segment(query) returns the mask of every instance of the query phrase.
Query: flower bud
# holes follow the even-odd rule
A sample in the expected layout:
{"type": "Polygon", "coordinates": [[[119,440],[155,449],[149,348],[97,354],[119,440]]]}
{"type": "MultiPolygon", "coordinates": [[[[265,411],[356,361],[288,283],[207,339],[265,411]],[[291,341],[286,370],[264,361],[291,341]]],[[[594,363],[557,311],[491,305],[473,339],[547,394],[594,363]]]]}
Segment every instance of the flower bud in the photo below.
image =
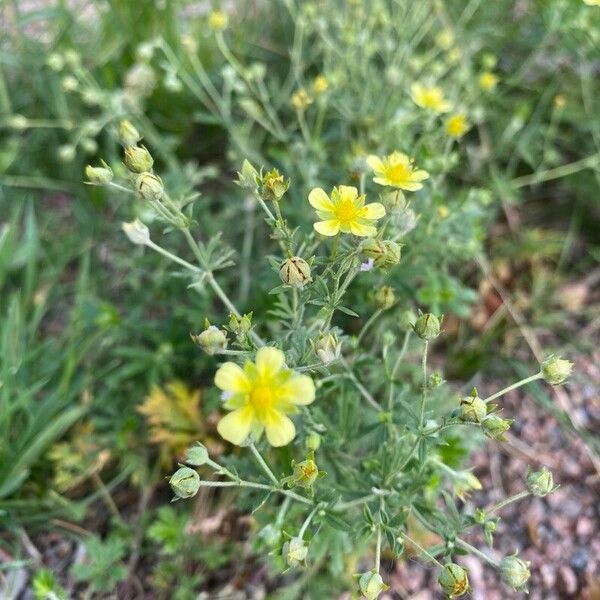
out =
{"type": "Polygon", "coordinates": [[[51,70],[55,72],[59,72],[63,69],[65,65],[65,61],[62,55],[57,53],[53,53],[48,56],[46,63],[51,70]]]}
{"type": "Polygon", "coordinates": [[[454,563],[447,563],[442,569],[438,577],[438,582],[442,589],[449,598],[461,596],[468,592],[470,588],[467,571],[459,565],[454,563]]]}
{"type": "Polygon", "coordinates": [[[148,172],[144,172],[139,174],[136,180],[135,186],[138,193],[144,200],[153,201],[159,201],[162,197],[164,193],[164,186],[160,177],[148,172]]]}
{"type": "Polygon", "coordinates": [[[58,149],[58,158],[63,162],[71,162],[75,157],[76,153],[76,149],[73,145],[69,144],[63,144],[58,149]]]}
{"type": "Polygon", "coordinates": [[[315,351],[322,363],[326,365],[338,359],[341,354],[341,343],[334,334],[328,333],[330,334],[321,334],[321,335],[314,344],[315,351]]]}
{"type": "Polygon", "coordinates": [[[103,184],[107,184],[111,182],[113,178],[113,172],[106,162],[101,160],[102,167],[94,167],[88,164],[85,169],[85,174],[87,178],[89,183],[102,185],[103,184]]]}
{"type": "Polygon", "coordinates": [[[418,336],[427,341],[434,339],[440,334],[441,325],[438,317],[431,313],[428,313],[419,315],[415,322],[413,329],[418,336]]]}
{"type": "Polygon", "coordinates": [[[273,169],[265,174],[262,179],[261,195],[265,200],[269,200],[277,202],[280,201],[289,188],[290,183],[290,179],[286,179],[277,169],[273,169]]]}
{"type": "Polygon", "coordinates": [[[209,460],[209,456],[207,448],[201,443],[197,442],[194,446],[188,448],[186,456],[185,462],[190,465],[196,467],[200,466],[204,464],[209,460]]]}
{"type": "Polygon", "coordinates": [[[368,571],[360,575],[359,584],[360,591],[367,600],[376,600],[379,596],[380,593],[388,590],[389,586],[384,583],[380,574],[376,571],[368,571]]]}
{"type": "Polygon", "coordinates": [[[125,164],[129,170],[135,173],[140,173],[151,170],[154,162],[152,157],[148,150],[143,146],[126,146],[124,153],[124,160],[125,164]]]}
{"type": "Polygon", "coordinates": [[[289,567],[297,567],[303,564],[306,558],[308,551],[308,547],[302,539],[298,537],[294,537],[288,541],[283,545],[282,554],[286,562],[289,567]]]}
{"type": "Polygon", "coordinates": [[[552,472],[545,467],[538,471],[533,471],[528,474],[526,482],[528,491],[535,496],[543,497],[551,493],[555,489],[552,472]]]}
{"type": "Polygon", "coordinates": [[[241,171],[237,173],[239,179],[235,182],[241,187],[253,191],[257,189],[258,182],[260,178],[258,171],[256,169],[248,160],[244,160],[241,171]]]}
{"type": "Polygon", "coordinates": [[[371,258],[376,266],[380,266],[383,261],[386,250],[384,242],[375,238],[366,238],[361,245],[361,251],[363,256],[367,258],[371,258]]]}
{"type": "Polygon", "coordinates": [[[200,479],[198,473],[194,470],[188,467],[181,467],[170,478],[169,483],[173,491],[178,498],[186,499],[195,496],[200,487],[200,479]]]}
{"type": "Polygon", "coordinates": [[[317,465],[314,460],[314,455],[311,451],[306,460],[297,463],[292,460],[293,473],[291,477],[287,478],[286,484],[290,487],[298,486],[306,489],[310,489],[320,474],[317,465]]]}
{"type": "Polygon", "coordinates": [[[312,281],[310,265],[305,260],[299,257],[292,257],[285,260],[282,264],[279,271],[279,275],[283,283],[296,287],[301,288],[312,281]]]}
{"type": "Polygon", "coordinates": [[[496,415],[488,415],[481,423],[484,434],[489,438],[499,441],[504,441],[505,439],[504,433],[509,430],[512,420],[510,419],[504,419],[496,415]]]}
{"type": "Polygon", "coordinates": [[[122,223],[122,228],[125,233],[131,242],[138,245],[146,245],[150,240],[149,228],[138,219],[134,220],[134,221],[126,223],[122,223]]]}
{"type": "Polygon", "coordinates": [[[394,305],[395,299],[395,294],[393,288],[387,286],[383,286],[378,289],[373,297],[373,300],[377,308],[384,310],[388,309],[394,305]]]}
{"type": "Polygon", "coordinates": [[[558,385],[563,383],[567,380],[571,373],[573,365],[570,361],[553,356],[549,356],[542,364],[541,371],[546,382],[552,385],[558,385]]]}
{"type": "Polygon", "coordinates": [[[313,432],[307,436],[306,441],[306,448],[310,451],[315,451],[319,449],[321,442],[321,437],[317,432],[313,432]]]}
{"type": "Polygon", "coordinates": [[[503,558],[500,564],[500,570],[502,581],[509,586],[516,590],[527,592],[526,585],[530,577],[529,562],[520,559],[516,554],[503,558]]]}
{"type": "Polygon", "coordinates": [[[192,340],[204,350],[207,354],[212,355],[227,347],[227,337],[225,332],[210,324],[206,329],[196,336],[192,335],[192,340]]]}
{"type": "Polygon", "coordinates": [[[238,317],[234,314],[230,315],[229,323],[228,324],[229,328],[236,336],[241,337],[245,336],[250,330],[252,326],[252,317],[253,313],[251,312],[238,317]]]}
{"type": "Polygon", "coordinates": [[[135,127],[127,120],[124,120],[120,122],[118,130],[118,137],[121,144],[126,147],[130,146],[134,146],[141,140],[141,136],[135,127]]]}
{"type": "Polygon", "coordinates": [[[27,129],[29,125],[29,120],[24,116],[20,114],[15,114],[10,116],[7,120],[7,124],[10,128],[21,131],[27,129]]]}
{"type": "Polygon", "coordinates": [[[226,13],[222,11],[218,10],[214,10],[209,14],[208,19],[208,24],[211,30],[218,32],[222,31],[226,29],[228,25],[228,17],[226,13]]]}
{"type": "Polygon", "coordinates": [[[487,414],[487,403],[479,397],[475,388],[472,395],[461,398],[460,403],[460,419],[466,422],[481,423],[487,414]]]}
{"type": "Polygon", "coordinates": [[[395,265],[399,263],[401,258],[401,251],[402,245],[399,244],[390,240],[383,241],[385,250],[383,258],[383,263],[381,266],[385,268],[388,268],[395,265]]]}

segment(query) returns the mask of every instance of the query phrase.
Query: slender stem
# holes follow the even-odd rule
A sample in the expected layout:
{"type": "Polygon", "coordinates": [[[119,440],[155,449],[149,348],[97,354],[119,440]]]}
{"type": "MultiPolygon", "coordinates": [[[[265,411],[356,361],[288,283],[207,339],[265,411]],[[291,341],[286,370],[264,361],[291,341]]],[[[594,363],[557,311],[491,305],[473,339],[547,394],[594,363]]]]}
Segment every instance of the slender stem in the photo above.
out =
{"type": "Polygon", "coordinates": [[[275,476],[260,453],[259,452],[253,443],[249,446],[257,461],[260,465],[271,481],[277,486],[279,486],[279,480],[275,476]]]}
{"type": "Polygon", "coordinates": [[[362,505],[377,498],[377,495],[371,494],[352,500],[336,504],[334,508],[338,512],[344,511],[354,507],[362,505]]]}
{"type": "Polygon", "coordinates": [[[402,347],[396,359],[396,361],[390,375],[390,384],[388,400],[388,411],[392,412],[393,406],[393,399],[395,388],[394,380],[396,376],[397,371],[404,357],[407,350],[410,338],[411,332],[409,328],[405,334],[402,347]]]}
{"type": "Polygon", "coordinates": [[[354,374],[346,361],[342,358],[342,362],[347,372],[349,377],[361,394],[374,409],[380,412],[384,410],[382,408],[378,403],[373,397],[370,393],[360,382],[354,374]]]}
{"type": "Polygon", "coordinates": [[[539,171],[530,175],[521,176],[515,179],[511,182],[515,188],[519,188],[567,176],[578,172],[586,168],[592,168],[597,162],[600,157],[600,152],[574,162],[544,171],[539,171]]]}
{"type": "Polygon", "coordinates": [[[286,496],[283,501],[277,515],[276,520],[276,525],[281,526],[285,518],[285,516],[289,508],[292,499],[288,496],[286,496]]]}
{"type": "Polygon", "coordinates": [[[375,568],[378,573],[380,569],[381,552],[382,538],[382,529],[380,523],[377,527],[376,551],[375,560],[375,568]]]}
{"type": "Polygon", "coordinates": [[[524,490],[507,498],[501,501],[489,509],[485,511],[487,515],[491,515],[500,510],[506,506],[512,503],[528,497],[531,493],[527,490],[524,490]]]}
{"type": "Polygon", "coordinates": [[[358,335],[356,345],[359,346],[362,339],[369,328],[377,319],[383,312],[383,309],[377,309],[366,322],[358,335]]]}
{"type": "Polygon", "coordinates": [[[439,566],[439,567],[443,568],[443,565],[430,553],[422,546],[416,541],[410,537],[405,533],[401,531],[399,534],[400,536],[414,546],[424,555],[439,566]]]}
{"type": "Polygon", "coordinates": [[[492,566],[499,568],[499,563],[475,547],[460,538],[456,538],[456,543],[464,549],[477,556],[492,566]]]}
{"type": "Polygon", "coordinates": [[[149,240],[145,245],[159,253],[189,270],[195,273],[202,273],[204,272],[201,268],[197,267],[175,255],[153,242],[154,241],[149,240]]]}
{"type": "Polygon", "coordinates": [[[494,394],[488,397],[483,401],[489,402],[511,391],[529,383],[543,378],[543,374],[540,372],[534,375],[530,376],[519,381],[507,387],[502,389],[494,394]]]}
{"type": "Polygon", "coordinates": [[[201,480],[200,485],[204,487],[237,487],[259,489],[281,494],[304,504],[313,506],[313,502],[291,491],[270,485],[251,482],[243,480],[233,481],[213,481],[201,480]]]}
{"type": "Polygon", "coordinates": [[[422,365],[423,379],[421,400],[420,409],[419,425],[419,429],[422,429],[424,425],[425,409],[426,400],[427,392],[427,362],[428,346],[429,342],[425,340],[424,345],[422,360],[422,365]]]}
{"type": "Polygon", "coordinates": [[[305,532],[317,511],[319,510],[320,506],[318,505],[313,508],[313,509],[304,521],[298,534],[298,536],[301,540],[303,537],[305,532]]]}

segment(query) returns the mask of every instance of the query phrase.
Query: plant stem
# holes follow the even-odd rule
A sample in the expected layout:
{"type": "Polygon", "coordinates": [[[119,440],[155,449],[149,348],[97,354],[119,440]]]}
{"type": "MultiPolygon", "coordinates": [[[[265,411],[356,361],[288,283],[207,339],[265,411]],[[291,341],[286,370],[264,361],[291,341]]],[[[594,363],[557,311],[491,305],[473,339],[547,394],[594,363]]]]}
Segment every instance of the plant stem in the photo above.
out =
{"type": "Polygon", "coordinates": [[[424,346],[422,360],[422,365],[423,379],[421,401],[420,407],[419,426],[420,431],[424,427],[425,408],[427,392],[427,358],[429,341],[425,341],[424,346]]]}
{"type": "Polygon", "coordinates": [[[530,492],[528,490],[524,490],[507,498],[506,498],[495,505],[486,511],[485,511],[487,515],[491,515],[500,510],[506,506],[512,503],[525,498],[529,496],[530,492]]]}
{"type": "Polygon", "coordinates": [[[456,543],[464,549],[477,556],[495,568],[499,568],[499,563],[475,547],[460,538],[456,538],[456,543]]]}
{"type": "Polygon", "coordinates": [[[280,486],[279,480],[275,476],[260,453],[259,452],[253,442],[250,446],[249,446],[257,461],[260,465],[269,478],[276,486],[280,486]]]}
{"type": "Polygon", "coordinates": [[[204,487],[238,487],[265,490],[275,493],[279,493],[304,504],[312,506],[313,502],[291,491],[270,485],[251,482],[243,480],[231,481],[213,481],[201,480],[200,485],[204,487]]]}
{"type": "Polygon", "coordinates": [[[313,508],[313,509],[304,521],[298,534],[298,536],[301,540],[303,537],[305,532],[317,511],[321,507],[318,505],[313,508]]]}
{"type": "Polygon", "coordinates": [[[377,527],[376,553],[375,560],[375,568],[378,573],[380,569],[381,550],[382,540],[382,529],[380,523],[377,527]]]}
{"type": "Polygon", "coordinates": [[[543,378],[543,374],[540,372],[534,375],[530,376],[519,381],[504,388],[492,395],[484,399],[486,403],[491,401],[511,391],[529,383],[543,378]]]}
{"type": "Polygon", "coordinates": [[[377,309],[371,316],[364,325],[359,334],[357,338],[356,345],[359,346],[362,339],[369,328],[377,319],[383,312],[383,309],[377,309]]]}
{"type": "Polygon", "coordinates": [[[600,158],[600,152],[594,154],[574,162],[544,171],[539,171],[530,175],[522,176],[512,180],[512,184],[515,188],[519,188],[540,183],[567,176],[578,172],[586,168],[591,168],[597,163],[600,158]]]}
{"type": "Polygon", "coordinates": [[[417,542],[413,539],[403,532],[399,532],[399,535],[404,539],[414,546],[423,554],[428,558],[435,563],[440,567],[443,568],[443,565],[430,553],[417,542]]]}
{"type": "Polygon", "coordinates": [[[345,359],[342,359],[342,363],[347,371],[349,377],[354,384],[368,403],[377,411],[382,412],[383,409],[368,391],[360,382],[354,374],[345,359]]]}
{"type": "Polygon", "coordinates": [[[409,328],[405,334],[402,347],[399,353],[391,373],[390,376],[390,384],[388,400],[388,411],[392,412],[393,406],[393,399],[395,388],[394,380],[398,369],[402,361],[407,350],[410,338],[411,332],[409,328]]]}

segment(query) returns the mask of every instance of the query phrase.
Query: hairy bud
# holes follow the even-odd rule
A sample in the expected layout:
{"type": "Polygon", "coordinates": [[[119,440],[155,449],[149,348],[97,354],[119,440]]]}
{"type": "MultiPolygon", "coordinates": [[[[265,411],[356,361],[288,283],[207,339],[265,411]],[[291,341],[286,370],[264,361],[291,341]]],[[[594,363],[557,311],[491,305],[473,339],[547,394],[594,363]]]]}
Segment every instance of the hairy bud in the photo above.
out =
{"type": "Polygon", "coordinates": [[[440,318],[431,313],[426,313],[418,316],[416,320],[413,328],[416,334],[424,340],[428,341],[434,339],[439,336],[441,328],[440,318]]]}
{"type": "Polygon", "coordinates": [[[138,219],[127,223],[122,223],[122,228],[125,233],[131,242],[137,245],[146,245],[150,240],[150,235],[148,227],[138,219]]]}
{"type": "Polygon", "coordinates": [[[504,433],[509,430],[512,423],[512,419],[505,419],[495,415],[489,415],[481,423],[484,433],[488,438],[500,441],[505,441],[504,433]]]}
{"type": "Polygon", "coordinates": [[[129,170],[135,173],[141,173],[151,170],[154,163],[153,159],[149,151],[143,146],[127,146],[124,151],[124,160],[125,164],[129,170]]]}
{"type": "Polygon", "coordinates": [[[283,545],[282,554],[286,562],[289,567],[297,567],[304,564],[306,558],[308,553],[308,547],[302,539],[298,537],[294,537],[288,541],[283,545]]]}
{"type": "Polygon", "coordinates": [[[141,136],[135,127],[128,120],[124,120],[120,122],[118,129],[118,138],[121,144],[126,147],[130,146],[134,146],[141,140],[141,136]]]}
{"type": "Polygon", "coordinates": [[[530,577],[529,562],[521,559],[515,554],[503,558],[500,564],[500,570],[502,581],[513,589],[526,592],[527,590],[526,585],[530,577]]]}
{"type": "Polygon", "coordinates": [[[375,600],[379,597],[380,593],[388,590],[389,586],[384,583],[382,577],[377,571],[368,571],[361,574],[359,580],[359,588],[364,597],[368,600],[375,600]]]}
{"type": "Polygon", "coordinates": [[[213,355],[227,347],[227,336],[225,332],[213,325],[208,325],[206,329],[196,336],[192,335],[192,340],[208,354],[213,355]]]}
{"type": "Polygon", "coordinates": [[[442,589],[449,598],[463,596],[470,589],[467,571],[459,565],[454,563],[447,563],[442,569],[438,577],[438,582],[442,589]]]}
{"type": "Polygon", "coordinates": [[[542,364],[541,371],[546,382],[552,385],[559,385],[565,382],[571,374],[573,363],[567,360],[553,356],[549,356],[542,364]]]}
{"type": "Polygon", "coordinates": [[[208,449],[202,444],[198,442],[193,446],[188,448],[185,461],[188,464],[195,467],[201,466],[207,462],[209,458],[208,449]]]}
{"type": "Polygon", "coordinates": [[[273,169],[265,174],[262,179],[261,192],[261,196],[266,200],[270,200],[276,202],[280,201],[288,190],[290,183],[290,178],[286,179],[277,169],[273,169]]]}
{"type": "Polygon", "coordinates": [[[139,174],[136,180],[136,189],[139,194],[144,200],[153,201],[159,201],[162,197],[164,193],[164,186],[160,177],[154,174],[148,172],[144,172],[139,174]]]}
{"type": "Polygon", "coordinates": [[[487,405],[478,395],[476,389],[473,389],[472,395],[461,398],[460,403],[460,420],[467,422],[481,423],[487,414],[487,405]]]}
{"type": "Polygon", "coordinates": [[[395,294],[394,289],[388,286],[382,286],[374,293],[373,300],[377,308],[384,310],[391,308],[395,302],[395,294]]]}
{"type": "Polygon", "coordinates": [[[85,173],[89,183],[100,185],[108,184],[112,181],[113,177],[113,171],[105,161],[101,160],[102,167],[94,167],[88,164],[85,169],[85,173]]]}
{"type": "Polygon", "coordinates": [[[186,499],[195,496],[200,487],[200,479],[198,473],[194,470],[188,467],[181,467],[170,478],[169,483],[177,498],[186,499]]]}
{"type": "Polygon", "coordinates": [[[341,342],[339,342],[335,334],[330,333],[328,334],[321,334],[320,336],[314,344],[314,348],[317,355],[323,364],[328,364],[338,359],[341,354],[341,342]]]}
{"type": "Polygon", "coordinates": [[[541,470],[528,473],[526,482],[528,491],[535,496],[543,497],[551,493],[555,489],[552,472],[544,466],[541,470]]]}
{"type": "Polygon", "coordinates": [[[286,259],[282,264],[279,271],[279,275],[283,283],[296,287],[301,288],[312,281],[310,265],[305,260],[296,256],[286,259]]]}

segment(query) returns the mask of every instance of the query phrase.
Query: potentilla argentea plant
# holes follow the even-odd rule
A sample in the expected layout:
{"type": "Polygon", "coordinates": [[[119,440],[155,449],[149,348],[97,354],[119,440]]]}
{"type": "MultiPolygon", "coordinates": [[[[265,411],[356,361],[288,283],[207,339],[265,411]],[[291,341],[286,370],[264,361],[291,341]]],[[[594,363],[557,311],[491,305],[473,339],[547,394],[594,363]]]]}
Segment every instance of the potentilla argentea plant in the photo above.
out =
{"type": "Polygon", "coordinates": [[[540,366],[540,371],[485,398],[476,391],[458,398],[438,374],[428,368],[428,356],[443,328],[443,316],[427,313],[414,314],[410,307],[397,306],[393,289],[385,283],[386,273],[401,267],[401,247],[411,241],[397,232],[398,207],[410,202],[402,195],[420,189],[430,176],[406,154],[396,151],[385,157],[367,157],[374,183],[384,188],[375,201],[366,199],[364,176],[360,189],[342,182],[331,190],[313,188],[306,200],[306,210],[315,214],[312,231],[296,230],[284,217],[289,180],[276,170],[259,171],[246,160],[236,181],[263,212],[278,254],[254,259],[268,262],[281,283],[268,291],[274,301],[267,316],[259,306],[242,314],[217,280],[217,272],[234,264],[233,254],[219,238],[202,242],[202,227],[192,226],[189,198],[172,199],[159,176],[153,172],[150,151],[137,145],[140,137],[130,123],[120,127],[130,179],[117,184],[109,165],[87,169],[88,182],[132,193],[164,223],[180,231],[190,250],[190,257],[179,257],[155,241],[149,227],[138,220],[122,225],[131,242],[154,250],[188,272],[193,288],[211,290],[223,305],[223,319],[192,335],[193,341],[214,360],[214,385],[222,400],[222,414],[217,430],[238,456],[214,461],[204,446],[194,445],[169,481],[176,499],[190,499],[202,488],[238,488],[267,524],[257,537],[278,554],[283,569],[301,569],[311,564],[311,548],[328,546],[331,552],[371,556],[371,567],[356,576],[356,587],[365,598],[376,599],[387,587],[380,566],[383,551],[400,558],[407,543],[439,569],[438,583],[448,597],[460,597],[470,589],[467,569],[460,565],[460,554],[472,553],[499,571],[506,585],[525,591],[529,575],[528,563],[515,554],[498,561],[466,541],[471,530],[480,527],[491,547],[500,509],[529,495],[546,496],[556,487],[548,469],[524,475],[523,491],[492,506],[472,510],[456,500],[481,487],[477,477],[449,462],[443,450],[474,431],[501,442],[512,423],[495,403],[507,392],[540,379],[557,386],[568,378],[572,364],[553,355],[540,366]],[[346,306],[347,293],[356,277],[369,277],[378,274],[371,298],[359,306],[346,306]],[[425,548],[412,533],[417,527],[436,534],[441,542],[425,548]],[[256,468],[241,458],[246,454],[256,462],[256,468]]]}

